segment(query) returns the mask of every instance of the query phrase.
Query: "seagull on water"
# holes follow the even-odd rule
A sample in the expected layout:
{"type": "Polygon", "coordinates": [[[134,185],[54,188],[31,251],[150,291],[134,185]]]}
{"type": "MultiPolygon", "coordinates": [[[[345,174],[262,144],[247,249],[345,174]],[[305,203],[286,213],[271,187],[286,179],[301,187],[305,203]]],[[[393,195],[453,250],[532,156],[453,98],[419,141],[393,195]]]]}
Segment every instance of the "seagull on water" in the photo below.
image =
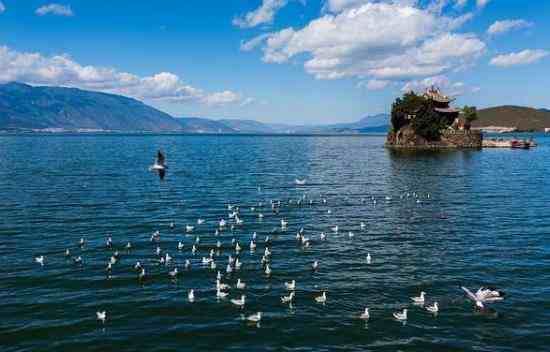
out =
{"type": "Polygon", "coordinates": [[[404,308],[402,312],[394,312],[393,315],[394,318],[400,321],[404,321],[407,320],[407,314],[408,310],[404,308]]]}
{"type": "Polygon", "coordinates": [[[283,304],[292,303],[293,299],[294,299],[295,293],[293,290],[288,296],[283,296],[281,297],[281,301],[283,304]]]}
{"type": "Polygon", "coordinates": [[[188,293],[188,301],[191,303],[193,303],[195,300],[194,290],[192,288],[188,293]]]}
{"type": "Polygon", "coordinates": [[[367,257],[366,258],[367,264],[371,264],[372,259],[370,253],[367,253],[367,257]]]}
{"type": "Polygon", "coordinates": [[[316,260],[315,260],[312,265],[312,269],[315,271],[318,270],[319,266],[319,262],[316,260]]]}
{"type": "Polygon", "coordinates": [[[38,256],[34,258],[36,263],[40,264],[42,266],[44,265],[44,261],[45,257],[42,255],[40,256],[38,256]]]}
{"type": "Polygon", "coordinates": [[[422,291],[420,292],[420,296],[416,297],[411,297],[411,300],[416,304],[423,305],[425,302],[425,293],[426,292],[422,291]]]}
{"type": "Polygon", "coordinates": [[[156,161],[153,165],[149,167],[149,171],[154,171],[158,173],[160,180],[164,179],[167,167],[165,163],[165,157],[163,153],[159,150],[157,153],[156,161]]]}
{"type": "Polygon", "coordinates": [[[314,298],[317,303],[322,303],[322,304],[326,303],[327,298],[326,295],[326,291],[323,291],[322,294],[323,295],[317,296],[314,298]]]}
{"type": "Polygon", "coordinates": [[[106,311],[97,311],[96,314],[97,320],[103,322],[101,323],[105,324],[106,318],[106,311]]]}
{"type": "Polygon", "coordinates": [[[245,295],[241,295],[241,298],[239,299],[231,299],[231,303],[241,308],[243,308],[245,305],[245,295]]]}
{"type": "Polygon", "coordinates": [[[258,312],[255,314],[251,315],[246,318],[247,321],[258,323],[261,321],[262,317],[262,312],[258,312]]]}
{"type": "Polygon", "coordinates": [[[425,307],[427,311],[435,314],[436,313],[439,311],[438,303],[436,302],[434,302],[433,305],[425,307]]]}
{"type": "Polygon", "coordinates": [[[370,318],[369,309],[370,308],[365,308],[364,312],[361,314],[359,318],[363,320],[368,320],[370,318]]]}

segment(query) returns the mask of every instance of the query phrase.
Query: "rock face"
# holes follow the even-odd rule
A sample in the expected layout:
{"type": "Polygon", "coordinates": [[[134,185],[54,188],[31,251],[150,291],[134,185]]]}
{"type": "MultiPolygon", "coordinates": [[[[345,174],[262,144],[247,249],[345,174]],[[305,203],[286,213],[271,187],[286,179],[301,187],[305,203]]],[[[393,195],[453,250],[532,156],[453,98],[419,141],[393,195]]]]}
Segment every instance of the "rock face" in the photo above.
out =
{"type": "Polygon", "coordinates": [[[415,133],[414,129],[409,124],[396,132],[390,131],[387,136],[386,142],[386,146],[392,148],[411,148],[426,149],[449,148],[482,148],[482,133],[478,131],[466,130],[455,130],[449,129],[442,132],[440,140],[436,141],[429,141],[415,133]]]}

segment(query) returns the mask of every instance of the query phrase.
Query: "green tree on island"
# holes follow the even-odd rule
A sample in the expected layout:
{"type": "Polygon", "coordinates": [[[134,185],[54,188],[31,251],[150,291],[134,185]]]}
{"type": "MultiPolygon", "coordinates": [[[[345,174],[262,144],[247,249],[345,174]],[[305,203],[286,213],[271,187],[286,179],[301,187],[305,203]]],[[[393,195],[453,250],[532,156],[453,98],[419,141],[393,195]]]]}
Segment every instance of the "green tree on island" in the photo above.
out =
{"type": "Polygon", "coordinates": [[[464,115],[465,120],[469,123],[470,123],[478,119],[477,110],[477,108],[476,107],[472,107],[465,105],[462,110],[462,114],[464,115]]]}
{"type": "Polygon", "coordinates": [[[428,99],[411,91],[407,93],[401,98],[397,98],[392,106],[391,119],[392,127],[395,132],[410,123],[416,134],[420,135],[428,140],[437,140],[440,138],[441,130],[446,128],[447,124],[443,121],[441,117],[434,109],[433,103],[428,99]]]}

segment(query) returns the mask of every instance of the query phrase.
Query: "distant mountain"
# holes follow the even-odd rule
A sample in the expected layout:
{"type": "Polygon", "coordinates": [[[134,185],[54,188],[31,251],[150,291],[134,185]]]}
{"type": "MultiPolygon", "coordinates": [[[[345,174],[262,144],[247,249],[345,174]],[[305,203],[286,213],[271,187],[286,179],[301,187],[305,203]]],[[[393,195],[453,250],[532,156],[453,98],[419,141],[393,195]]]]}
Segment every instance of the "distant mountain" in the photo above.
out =
{"type": "Polygon", "coordinates": [[[176,118],[176,120],[180,125],[184,132],[193,133],[238,133],[238,131],[219,121],[211,120],[213,119],[201,118],[190,117],[186,118],[176,118]]]}
{"type": "Polygon", "coordinates": [[[241,133],[264,134],[317,134],[362,133],[386,130],[390,116],[383,114],[366,117],[356,122],[325,125],[294,125],[263,123],[255,120],[235,119],[217,119],[190,117],[175,118],[169,115],[132,98],[111,94],[89,91],[73,88],[42,86],[32,86],[20,83],[0,84],[0,129],[65,130],[92,130],[115,131],[149,131],[154,132],[171,131],[193,133],[241,133]]]}
{"type": "Polygon", "coordinates": [[[516,127],[520,131],[544,131],[544,128],[550,128],[550,111],[546,109],[536,109],[527,107],[515,106],[500,106],[478,110],[478,119],[471,125],[474,127],[486,127],[490,126],[509,127],[516,127]]]}
{"type": "Polygon", "coordinates": [[[169,115],[144,104],[137,100],[117,95],[86,91],[74,88],[52,87],[36,87],[19,83],[7,83],[0,86],[0,128],[18,128],[39,129],[52,128],[75,129],[89,129],[135,131],[150,131],[181,130],[181,125],[169,115]]]}
{"type": "Polygon", "coordinates": [[[279,128],[274,125],[272,125],[253,120],[233,119],[222,119],[217,121],[239,133],[276,133],[280,132],[279,128]]]}

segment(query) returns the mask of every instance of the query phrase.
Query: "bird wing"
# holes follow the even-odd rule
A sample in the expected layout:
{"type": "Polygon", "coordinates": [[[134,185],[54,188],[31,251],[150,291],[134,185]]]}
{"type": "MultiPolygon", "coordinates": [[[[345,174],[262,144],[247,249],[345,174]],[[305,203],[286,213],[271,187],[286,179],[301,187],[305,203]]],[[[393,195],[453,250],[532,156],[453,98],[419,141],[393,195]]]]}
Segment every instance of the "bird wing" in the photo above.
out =
{"type": "Polygon", "coordinates": [[[163,153],[159,150],[157,154],[157,164],[160,165],[164,165],[165,163],[165,157],[163,153]]]}
{"type": "Polygon", "coordinates": [[[468,297],[475,302],[479,301],[479,300],[470,290],[465,287],[462,286],[461,288],[465,291],[468,297]]]}

